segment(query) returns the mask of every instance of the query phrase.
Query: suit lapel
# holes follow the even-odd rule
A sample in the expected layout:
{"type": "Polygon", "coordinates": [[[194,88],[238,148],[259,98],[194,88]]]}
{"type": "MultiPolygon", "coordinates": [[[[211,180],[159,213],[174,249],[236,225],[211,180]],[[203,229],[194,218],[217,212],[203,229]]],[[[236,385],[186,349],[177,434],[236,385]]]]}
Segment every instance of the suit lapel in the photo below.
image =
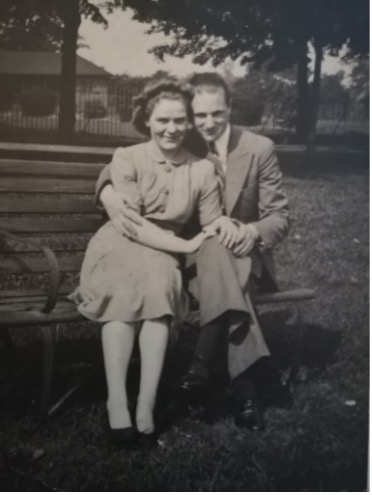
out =
{"type": "Polygon", "coordinates": [[[225,206],[227,214],[230,216],[235,206],[249,170],[251,167],[254,159],[254,155],[248,148],[242,135],[242,131],[232,125],[230,138],[228,146],[227,167],[226,175],[225,198],[225,206]]]}

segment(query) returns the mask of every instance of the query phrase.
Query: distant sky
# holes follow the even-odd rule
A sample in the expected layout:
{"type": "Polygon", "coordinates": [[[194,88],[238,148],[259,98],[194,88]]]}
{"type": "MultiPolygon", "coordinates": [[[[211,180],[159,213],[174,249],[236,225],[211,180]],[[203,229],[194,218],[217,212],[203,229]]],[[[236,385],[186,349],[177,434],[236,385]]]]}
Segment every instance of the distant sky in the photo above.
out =
{"type": "MultiPolygon", "coordinates": [[[[167,70],[177,76],[185,76],[193,72],[214,69],[210,63],[203,66],[196,65],[191,62],[191,57],[186,58],[166,57],[164,63],[156,61],[154,55],[147,53],[150,47],[167,42],[171,42],[171,38],[161,34],[151,35],[144,34],[148,26],[133,20],[131,10],[124,11],[117,10],[113,14],[105,16],[110,24],[107,29],[88,20],[83,19],[79,33],[88,47],[78,48],[78,54],[88,60],[105,69],[112,74],[121,74],[126,73],[132,76],[141,75],[150,75],[156,71],[162,69],[167,70]]],[[[323,72],[331,74],[343,70],[348,73],[350,69],[337,58],[327,56],[323,64],[323,72]]],[[[232,66],[234,76],[244,75],[246,69],[236,62],[232,66]]]]}

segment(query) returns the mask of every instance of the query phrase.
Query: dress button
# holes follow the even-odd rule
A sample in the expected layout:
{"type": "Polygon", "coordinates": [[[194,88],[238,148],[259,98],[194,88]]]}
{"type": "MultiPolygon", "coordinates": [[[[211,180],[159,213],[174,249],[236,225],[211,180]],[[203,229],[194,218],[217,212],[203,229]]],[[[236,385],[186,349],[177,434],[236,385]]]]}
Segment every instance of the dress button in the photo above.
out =
{"type": "Polygon", "coordinates": [[[165,168],[165,170],[168,174],[169,173],[173,170],[172,169],[168,164],[165,168]]]}
{"type": "Polygon", "coordinates": [[[164,195],[169,195],[169,190],[164,190],[164,195]]]}
{"type": "Polygon", "coordinates": [[[165,208],[166,207],[163,206],[159,207],[159,211],[160,213],[164,213],[165,212],[165,208]]]}

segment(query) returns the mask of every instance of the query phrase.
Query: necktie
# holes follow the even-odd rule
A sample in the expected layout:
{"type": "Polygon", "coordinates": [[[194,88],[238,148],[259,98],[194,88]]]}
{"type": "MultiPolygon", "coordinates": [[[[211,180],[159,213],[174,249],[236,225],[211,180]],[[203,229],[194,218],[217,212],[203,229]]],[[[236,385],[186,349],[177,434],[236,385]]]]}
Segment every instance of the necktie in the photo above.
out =
{"type": "Polygon", "coordinates": [[[214,164],[216,173],[219,178],[222,189],[224,188],[225,179],[225,175],[221,161],[214,141],[212,141],[208,143],[209,154],[208,157],[213,163],[214,164]]]}
{"type": "Polygon", "coordinates": [[[216,146],[216,145],[214,141],[210,141],[208,145],[210,153],[211,153],[217,156],[218,158],[219,156],[218,152],[216,146]]]}

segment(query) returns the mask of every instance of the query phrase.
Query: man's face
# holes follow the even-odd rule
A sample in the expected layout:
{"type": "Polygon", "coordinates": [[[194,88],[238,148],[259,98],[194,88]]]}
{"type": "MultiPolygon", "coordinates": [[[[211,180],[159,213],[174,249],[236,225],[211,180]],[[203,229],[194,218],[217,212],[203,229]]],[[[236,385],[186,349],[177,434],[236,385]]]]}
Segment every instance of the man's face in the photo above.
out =
{"type": "Polygon", "coordinates": [[[205,141],[209,142],[217,140],[224,132],[229,122],[231,111],[231,107],[227,104],[223,88],[212,88],[211,90],[207,89],[195,94],[192,102],[192,106],[194,114],[194,121],[195,127],[204,139],[205,141]]]}

